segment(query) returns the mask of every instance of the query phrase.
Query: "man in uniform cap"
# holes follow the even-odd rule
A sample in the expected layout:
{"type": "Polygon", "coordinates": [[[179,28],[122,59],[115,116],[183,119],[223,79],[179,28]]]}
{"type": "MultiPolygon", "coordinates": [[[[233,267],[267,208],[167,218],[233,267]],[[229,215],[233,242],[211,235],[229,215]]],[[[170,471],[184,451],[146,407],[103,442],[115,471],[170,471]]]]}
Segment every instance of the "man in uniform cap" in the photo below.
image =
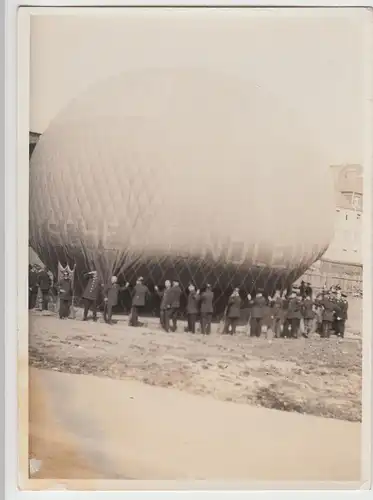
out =
{"type": "Polygon", "coordinates": [[[293,288],[292,292],[289,299],[287,308],[286,317],[288,326],[287,337],[288,335],[292,338],[298,338],[300,329],[300,324],[302,316],[301,311],[301,301],[300,292],[298,288],[293,288]]]}
{"type": "Polygon", "coordinates": [[[166,313],[167,305],[169,304],[169,300],[168,300],[171,289],[171,281],[166,279],[164,288],[161,292],[158,287],[159,286],[155,286],[155,290],[161,300],[160,305],[160,322],[163,329],[166,330],[166,313]]]}
{"type": "Polygon", "coordinates": [[[347,295],[339,291],[337,295],[336,307],[335,314],[335,332],[337,336],[344,338],[346,321],[348,318],[348,306],[347,295]]]}
{"type": "Polygon", "coordinates": [[[189,332],[194,334],[195,332],[196,321],[198,313],[199,307],[200,294],[196,290],[194,285],[190,284],[188,288],[189,294],[188,292],[187,307],[188,329],[189,332]]]}
{"type": "Polygon", "coordinates": [[[321,336],[325,338],[329,337],[331,332],[337,306],[335,299],[334,300],[333,295],[330,291],[324,297],[321,302],[322,310],[322,329],[321,336]]]}
{"type": "Polygon", "coordinates": [[[136,282],[132,295],[132,305],[129,324],[134,327],[139,326],[138,318],[139,316],[139,312],[144,308],[147,299],[149,295],[149,291],[147,286],[143,282],[143,277],[139,277],[136,282]]]}
{"type": "Polygon", "coordinates": [[[29,301],[28,306],[30,310],[35,308],[37,300],[38,284],[38,275],[34,266],[30,265],[29,266],[29,275],[28,273],[29,281],[29,301]]]}
{"type": "Polygon", "coordinates": [[[165,330],[168,332],[170,329],[170,321],[172,321],[172,331],[176,333],[177,327],[177,323],[178,315],[180,307],[181,289],[178,280],[174,280],[171,288],[168,294],[167,299],[165,319],[165,330]]]}
{"type": "Polygon", "coordinates": [[[315,316],[314,305],[314,304],[310,295],[306,295],[306,296],[303,301],[301,310],[304,323],[304,336],[307,337],[312,333],[313,325],[315,316]]]}
{"type": "Polygon", "coordinates": [[[61,279],[58,284],[59,290],[59,297],[60,301],[59,312],[59,318],[64,319],[68,318],[69,314],[70,306],[71,305],[73,292],[72,287],[72,282],[68,271],[64,271],[61,279]]]}
{"type": "Polygon", "coordinates": [[[259,289],[256,294],[255,298],[251,302],[251,308],[250,331],[250,336],[260,337],[262,330],[263,318],[264,318],[267,305],[267,301],[263,295],[263,290],[259,289]]]}
{"type": "Polygon", "coordinates": [[[270,303],[271,309],[271,316],[272,322],[271,329],[275,337],[277,338],[281,337],[281,328],[283,324],[284,318],[284,309],[285,297],[281,297],[281,291],[277,290],[276,291],[273,298],[270,303]]]}
{"type": "Polygon", "coordinates": [[[226,316],[224,331],[227,335],[229,333],[232,335],[236,333],[236,329],[238,322],[240,318],[241,306],[241,298],[239,294],[239,289],[235,288],[228,301],[226,316]]]}
{"type": "Polygon", "coordinates": [[[88,282],[84,291],[83,296],[84,308],[83,321],[87,321],[88,313],[89,309],[92,309],[93,315],[93,321],[96,322],[97,320],[97,304],[100,296],[102,283],[99,278],[96,270],[86,273],[85,277],[88,278],[88,282]]]}
{"type": "Polygon", "coordinates": [[[48,310],[49,299],[49,295],[52,283],[51,284],[51,279],[46,266],[45,265],[38,275],[37,281],[42,297],[42,310],[48,310]]]}
{"type": "Polygon", "coordinates": [[[201,330],[202,334],[207,334],[207,335],[211,333],[211,326],[213,311],[213,303],[214,295],[210,284],[207,283],[205,291],[201,293],[200,298],[201,306],[200,304],[201,318],[201,330]]]}
{"type": "Polygon", "coordinates": [[[112,324],[112,313],[113,307],[117,306],[119,292],[128,288],[128,283],[124,286],[120,286],[117,281],[118,281],[117,276],[112,276],[110,283],[104,286],[104,319],[105,322],[110,325],[112,324]]]}

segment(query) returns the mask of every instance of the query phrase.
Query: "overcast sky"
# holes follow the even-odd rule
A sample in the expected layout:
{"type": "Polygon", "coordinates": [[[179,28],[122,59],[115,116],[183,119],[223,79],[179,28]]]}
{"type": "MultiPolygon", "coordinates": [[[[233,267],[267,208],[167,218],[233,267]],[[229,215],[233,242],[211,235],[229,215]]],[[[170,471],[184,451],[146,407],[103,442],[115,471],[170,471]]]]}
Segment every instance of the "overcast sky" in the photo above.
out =
{"type": "Polygon", "coordinates": [[[118,12],[105,16],[99,15],[49,16],[43,15],[33,16],[31,23],[31,96],[30,131],[42,133],[60,110],[81,91],[94,82],[128,70],[152,67],[197,66],[233,72],[256,82],[281,98],[289,108],[293,108],[320,139],[330,163],[363,163],[363,84],[364,76],[362,11],[342,9],[316,9],[310,14],[309,10],[283,9],[280,16],[275,8],[267,11],[250,9],[230,10],[205,9],[201,10],[121,9],[125,14],[118,12]]]}

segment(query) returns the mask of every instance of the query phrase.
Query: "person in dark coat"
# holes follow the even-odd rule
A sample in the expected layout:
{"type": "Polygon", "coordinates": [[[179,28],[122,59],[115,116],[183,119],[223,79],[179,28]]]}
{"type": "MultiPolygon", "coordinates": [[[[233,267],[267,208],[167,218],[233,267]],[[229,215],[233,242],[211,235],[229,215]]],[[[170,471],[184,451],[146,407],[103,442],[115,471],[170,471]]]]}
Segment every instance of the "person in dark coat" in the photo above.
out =
{"type": "Polygon", "coordinates": [[[188,331],[194,334],[195,332],[196,322],[199,309],[200,294],[195,290],[195,287],[192,283],[188,288],[189,292],[187,302],[187,309],[188,327],[188,331]]]}
{"type": "Polygon", "coordinates": [[[327,293],[324,297],[321,302],[322,310],[322,337],[327,338],[330,336],[337,306],[336,302],[333,298],[331,293],[327,293]]]}
{"type": "Polygon", "coordinates": [[[60,305],[59,306],[59,318],[64,319],[68,318],[69,314],[70,308],[72,301],[73,292],[72,283],[69,272],[65,271],[61,279],[58,284],[60,305]]]}
{"type": "Polygon", "coordinates": [[[263,319],[264,319],[267,305],[267,301],[263,295],[263,291],[259,290],[254,298],[251,302],[251,309],[250,332],[250,336],[260,337],[262,331],[263,319]]]}
{"type": "Polygon", "coordinates": [[[170,280],[166,280],[165,282],[165,286],[164,290],[160,291],[159,290],[158,286],[155,286],[155,290],[157,294],[160,298],[161,299],[160,306],[160,323],[163,329],[166,330],[166,314],[167,304],[169,303],[168,298],[171,288],[171,284],[170,280]]]}
{"type": "Polygon", "coordinates": [[[200,294],[200,301],[201,323],[201,330],[202,334],[207,335],[211,334],[211,326],[213,311],[213,306],[214,294],[211,288],[211,284],[207,284],[206,288],[207,289],[200,294]]]}
{"type": "Polygon", "coordinates": [[[305,282],[302,279],[299,289],[300,296],[302,299],[305,298],[306,294],[306,286],[307,286],[305,282]]]}
{"type": "Polygon", "coordinates": [[[237,287],[233,292],[228,301],[226,316],[225,322],[224,333],[228,334],[229,333],[232,335],[236,333],[236,329],[238,322],[240,318],[241,302],[242,302],[241,298],[239,294],[239,290],[237,287]]]}
{"type": "Polygon", "coordinates": [[[165,330],[168,332],[170,329],[170,321],[172,321],[172,326],[171,330],[176,333],[177,327],[177,323],[178,315],[180,307],[181,289],[177,280],[174,280],[170,291],[167,296],[166,306],[165,323],[165,330]]]}
{"type": "Polygon", "coordinates": [[[306,295],[306,296],[302,303],[302,307],[301,310],[304,323],[304,336],[307,337],[312,333],[314,320],[315,318],[314,304],[310,295],[306,295]]]}
{"type": "Polygon", "coordinates": [[[272,326],[271,328],[274,334],[275,338],[280,338],[281,336],[282,327],[284,320],[284,305],[285,299],[281,295],[281,291],[276,291],[274,296],[270,303],[271,311],[272,326]]]}
{"type": "Polygon", "coordinates": [[[342,338],[344,338],[345,330],[345,325],[348,318],[348,306],[347,295],[342,293],[338,290],[337,297],[335,315],[335,333],[342,338]]]}
{"type": "Polygon", "coordinates": [[[42,295],[42,310],[48,310],[49,299],[49,295],[51,287],[51,280],[50,276],[46,267],[45,267],[38,273],[37,283],[42,295]]]}
{"type": "Polygon", "coordinates": [[[133,291],[132,300],[132,304],[130,320],[129,325],[135,327],[139,326],[138,318],[140,312],[144,307],[149,296],[149,290],[147,286],[143,284],[143,279],[141,276],[137,281],[133,291]]]}
{"type": "Polygon", "coordinates": [[[312,299],[313,294],[313,290],[311,284],[312,283],[307,282],[306,285],[305,291],[305,295],[306,297],[310,297],[312,299]]]}
{"type": "Polygon", "coordinates": [[[104,304],[104,320],[107,324],[111,325],[113,324],[112,319],[112,312],[113,308],[118,304],[118,300],[119,292],[128,288],[128,283],[124,286],[120,286],[117,281],[118,281],[117,276],[112,276],[110,284],[103,286],[104,304]]]}
{"type": "Polygon", "coordinates": [[[85,288],[82,298],[83,298],[84,308],[83,321],[87,321],[88,316],[88,312],[91,308],[93,315],[93,321],[96,322],[97,320],[97,307],[101,292],[102,283],[98,276],[97,271],[94,270],[85,274],[85,277],[88,278],[88,282],[85,288]]]}
{"type": "Polygon", "coordinates": [[[300,290],[295,289],[291,294],[289,299],[286,313],[286,317],[288,322],[289,327],[289,331],[286,332],[286,336],[290,336],[292,338],[298,338],[299,336],[301,319],[302,317],[302,303],[300,295],[300,290]]]}
{"type": "Polygon", "coordinates": [[[38,284],[38,275],[36,271],[32,265],[29,265],[29,272],[28,276],[29,284],[28,282],[29,290],[29,298],[28,307],[30,310],[35,308],[37,300],[38,284]]]}

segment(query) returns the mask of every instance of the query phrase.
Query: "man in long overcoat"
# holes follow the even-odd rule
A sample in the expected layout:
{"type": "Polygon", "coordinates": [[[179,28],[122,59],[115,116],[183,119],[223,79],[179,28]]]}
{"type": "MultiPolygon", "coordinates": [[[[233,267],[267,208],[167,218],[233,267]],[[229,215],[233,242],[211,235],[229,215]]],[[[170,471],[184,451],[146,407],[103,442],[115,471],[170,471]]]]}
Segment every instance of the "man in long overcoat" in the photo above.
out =
{"type": "Polygon", "coordinates": [[[135,327],[139,326],[138,318],[140,312],[144,307],[149,296],[150,295],[148,287],[143,283],[143,278],[139,277],[134,288],[132,298],[132,304],[130,321],[130,325],[135,327]]]}
{"type": "Polygon", "coordinates": [[[302,302],[302,305],[301,310],[304,323],[304,336],[307,337],[312,333],[315,316],[314,306],[314,302],[312,300],[311,296],[307,295],[302,302]]]}
{"type": "Polygon", "coordinates": [[[70,275],[68,271],[64,271],[62,277],[58,283],[59,297],[59,318],[64,319],[68,318],[71,304],[72,300],[73,292],[72,283],[70,275]]]}
{"type": "Polygon", "coordinates": [[[102,283],[100,279],[96,270],[86,273],[85,277],[89,280],[85,288],[83,295],[84,308],[83,321],[87,321],[88,317],[88,312],[91,308],[93,315],[93,321],[96,322],[97,320],[97,308],[101,293],[102,283]]]}
{"type": "Polygon", "coordinates": [[[262,290],[258,290],[258,291],[255,297],[251,302],[251,309],[250,332],[250,336],[260,337],[262,330],[263,321],[266,312],[267,302],[264,296],[262,290]]]}
{"type": "Polygon", "coordinates": [[[292,338],[297,338],[299,337],[301,318],[302,320],[302,303],[300,293],[297,293],[297,290],[293,290],[291,294],[289,299],[286,313],[286,317],[289,327],[289,329],[286,336],[290,336],[292,338]]]}
{"type": "Polygon", "coordinates": [[[113,308],[118,304],[118,300],[119,292],[128,288],[128,284],[121,286],[118,284],[118,280],[116,276],[111,276],[111,282],[103,287],[104,301],[104,321],[111,326],[112,322],[112,316],[113,308]]]}
{"type": "Polygon", "coordinates": [[[207,334],[207,335],[211,333],[211,326],[213,311],[213,306],[214,294],[210,284],[207,284],[205,291],[200,294],[200,298],[201,326],[201,330],[202,334],[207,334]]]}
{"type": "Polygon", "coordinates": [[[177,323],[178,315],[180,307],[180,300],[182,292],[179,284],[178,280],[174,280],[171,288],[169,293],[167,297],[166,307],[166,311],[165,318],[166,316],[165,326],[166,326],[165,330],[168,332],[170,329],[170,321],[172,321],[172,326],[171,330],[176,333],[177,327],[177,323]]]}
{"type": "Polygon", "coordinates": [[[242,301],[239,293],[239,289],[235,288],[228,300],[226,316],[225,322],[224,333],[228,334],[229,333],[232,335],[236,333],[236,328],[240,318],[241,306],[242,301]]]}
{"type": "Polygon", "coordinates": [[[155,288],[155,290],[157,294],[160,298],[161,299],[160,306],[160,324],[165,331],[166,327],[166,313],[167,305],[169,302],[168,298],[171,288],[171,284],[170,280],[166,280],[164,290],[160,291],[157,285],[155,288]]]}
{"type": "Polygon", "coordinates": [[[190,284],[188,288],[187,309],[188,327],[188,331],[194,334],[195,332],[196,322],[199,309],[200,294],[198,294],[193,284],[190,284]]]}
{"type": "Polygon", "coordinates": [[[284,306],[285,298],[281,296],[281,293],[278,289],[270,303],[272,324],[271,328],[274,335],[276,339],[281,337],[282,326],[284,321],[284,306]]]}
{"type": "Polygon", "coordinates": [[[42,297],[42,310],[48,310],[49,298],[50,298],[49,293],[50,295],[51,283],[52,285],[50,276],[46,267],[45,267],[39,272],[38,276],[37,281],[42,297]]]}

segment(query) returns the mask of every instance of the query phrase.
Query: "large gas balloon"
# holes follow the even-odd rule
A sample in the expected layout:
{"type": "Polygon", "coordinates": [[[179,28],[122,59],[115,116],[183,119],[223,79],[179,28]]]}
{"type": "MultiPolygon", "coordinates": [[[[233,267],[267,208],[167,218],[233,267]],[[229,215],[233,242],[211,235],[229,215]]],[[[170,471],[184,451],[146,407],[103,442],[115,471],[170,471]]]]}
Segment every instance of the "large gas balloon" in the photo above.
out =
{"type": "Polygon", "coordinates": [[[277,100],[269,96],[258,86],[233,76],[200,70],[163,70],[128,73],[97,84],[73,101],[59,114],[39,140],[31,159],[30,196],[30,243],[44,262],[54,270],[58,261],[77,265],[78,273],[95,266],[106,280],[111,273],[123,272],[129,281],[139,273],[148,281],[159,282],[166,278],[178,277],[184,284],[193,279],[199,286],[207,281],[223,289],[238,284],[247,289],[289,284],[300,276],[327,248],[333,232],[333,191],[328,169],[310,134],[302,133],[301,123],[277,100]]]}

